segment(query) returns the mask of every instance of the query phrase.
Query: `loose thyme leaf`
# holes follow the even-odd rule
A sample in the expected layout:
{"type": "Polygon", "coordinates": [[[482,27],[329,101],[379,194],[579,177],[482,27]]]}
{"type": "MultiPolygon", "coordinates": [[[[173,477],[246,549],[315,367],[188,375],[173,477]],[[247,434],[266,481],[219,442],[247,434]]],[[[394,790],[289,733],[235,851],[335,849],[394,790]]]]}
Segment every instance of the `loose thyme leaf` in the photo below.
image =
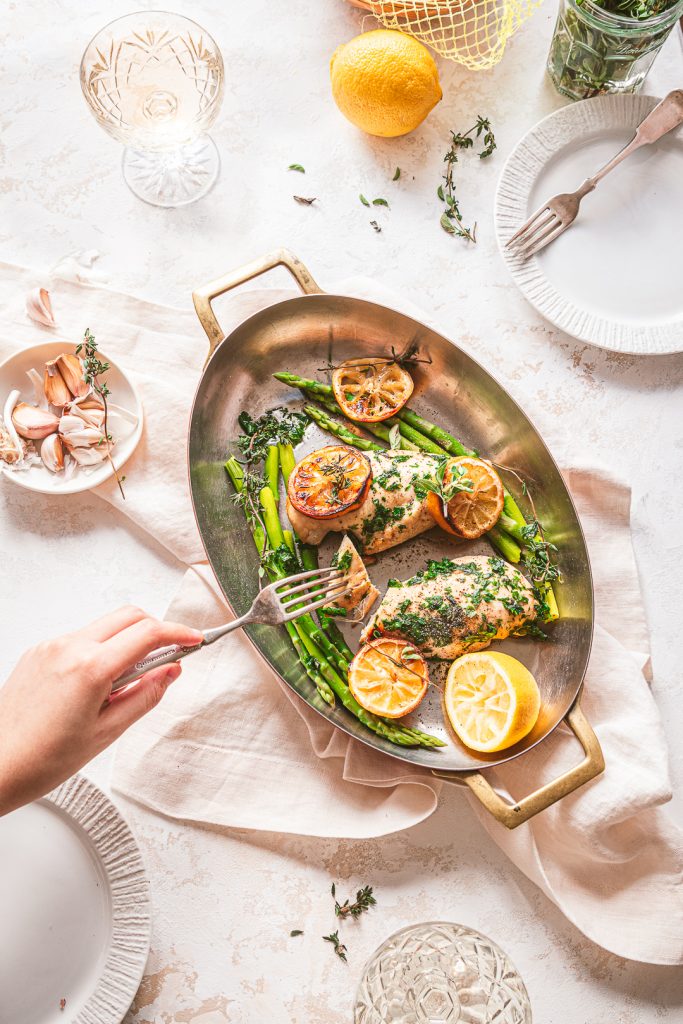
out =
{"type": "Polygon", "coordinates": [[[317,201],[317,197],[305,197],[294,195],[293,198],[297,203],[304,205],[310,206],[317,201]]]}
{"type": "Polygon", "coordinates": [[[449,216],[449,212],[444,212],[441,217],[440,220],[441,227],[449,234],[456,234],[456,230],[449,216]]]}
{"type": "Polygon", "coordinates": [[[372,204],[376,206],[380,206],[389,207],[389,204],[387,200],[383,198],[376,198],[372,200],[372,204]]]}
{"type": "Polygon", "coordinates": [[[370,223],[373,228],[374,228],[375,232],[380,233],[382,229],[381,228],[381,227],[376,220],[371,220],[370,223]]]}
{"type": "Polygon", "coordinates": [[[437,190],[437,195],[438,197],[442,202],[445,201],[445,197],[443,187],[444,186],[440,185],[439,186],[437,190]]]}
{"type": "Polygon", "coordinates": [[[334,898],[336,895],[336,884],[333,882],[331,886],[331,894],[334,898]]]}
{"type": "Polygon", "coordinates": [[[392,179],[394,181],[400,180],[399,179],[401,175],[401,171],[400,167],[397,166],[392,179]]]}
{"type": "Polygon", "coordinates": [[[347,962],[347,955],[346,957],[347,950],[346,946],[340,942],[338,931],[337,931],[327,936],[322,936],[323,940],[332,944],[333,944],[335,953],[342,961],[347,962]]]}
{"type": "Polygon", "coordinates": [[[304,934],[303,930],[299,929],[295,929],[291,931],[290,932],[290,937],[294,937],[303,935],[304,934]]]}
{"type": "Polygon", "coordinates": [[[367,199],[363,194],[359,194],[359,199],[360,201],[364,206],[369,207],[370,203],[367,199]]]}
{"type": "Polygon", "coordinates": [[[302,173],[305,173],[305,169],[302,165],[297,163],[293,163],[288,166],[288,169],[302,173]]]}
{"type": "Polygon", "coordinates": [[[390,428],[389,437],[389,445],[390,449],[396,449],[400,448],[401,438],[399,424],[396,424],[390,428]]]}

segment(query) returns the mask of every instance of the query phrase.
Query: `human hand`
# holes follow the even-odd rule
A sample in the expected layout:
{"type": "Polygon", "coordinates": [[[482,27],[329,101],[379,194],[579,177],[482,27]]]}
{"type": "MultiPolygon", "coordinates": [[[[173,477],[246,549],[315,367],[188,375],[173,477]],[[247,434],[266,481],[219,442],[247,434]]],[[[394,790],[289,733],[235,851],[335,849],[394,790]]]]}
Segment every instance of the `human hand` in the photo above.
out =
{"type": "Polygon", "coordinates": [[[182,673],[180,663],[164,665],[146,673],[139,681],[110,697],[112,683],[128,668],[156,648],[170,644],[193,646],[201,642],[202,632],[176,623],[158,621],[135,607],[124,607],[73,633],[42,642],[24,654],[0,691],[0,814],[4,814],[49,792],[88,762],[160,701],[167,687],[182,673]]]}

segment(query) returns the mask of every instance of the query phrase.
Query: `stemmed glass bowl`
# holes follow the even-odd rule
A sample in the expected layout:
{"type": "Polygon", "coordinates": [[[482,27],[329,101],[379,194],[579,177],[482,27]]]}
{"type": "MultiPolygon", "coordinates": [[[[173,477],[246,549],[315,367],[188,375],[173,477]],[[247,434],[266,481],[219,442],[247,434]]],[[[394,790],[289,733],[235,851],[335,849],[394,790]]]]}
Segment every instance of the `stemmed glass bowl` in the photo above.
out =
{"type": "Polygon", "coordinates": [[[216,146],[206,133],[219,113],[224,87],[224,66],[220,50],[211,36],[195,22],[178,14],[160,11],[142,11],[116,19],[99,31],[86,47],[80,66],[80,80],[83,94],[95,119],[107,133],[125,145],[122,174],[136,196],[156,206],[177,207],[196,201],[208,192],[218,177],[220,161],[216,146]]]}

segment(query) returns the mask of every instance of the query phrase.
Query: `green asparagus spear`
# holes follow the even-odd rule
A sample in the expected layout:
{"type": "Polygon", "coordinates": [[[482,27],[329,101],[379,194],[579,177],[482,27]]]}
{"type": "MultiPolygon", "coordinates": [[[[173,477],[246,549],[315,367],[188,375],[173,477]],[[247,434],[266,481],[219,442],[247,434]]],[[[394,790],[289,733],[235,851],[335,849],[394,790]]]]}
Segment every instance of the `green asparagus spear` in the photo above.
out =
{"type": "Polygon", "coordinates": [[[265,477],[268,484],[274,497],[276,504],[279,500],[279,453],[277,444],[273,444],[268,447],[265,460],[265,477]]]}
{"type": "Polygon", "coordinates": [[[292,444],[279,444],[278,446],[280,465],[282,472],[284,482],[286,487],[296,462],[292,444]]]}
{"type": "Polygon", "coordinates": [[[365,451],[384,451],[384,448],[353,433],[344,425],[333,419],[324,411],[311,405],[305,405],[304,412],[323,429],[332,434],[344,443],[365,451]]]}

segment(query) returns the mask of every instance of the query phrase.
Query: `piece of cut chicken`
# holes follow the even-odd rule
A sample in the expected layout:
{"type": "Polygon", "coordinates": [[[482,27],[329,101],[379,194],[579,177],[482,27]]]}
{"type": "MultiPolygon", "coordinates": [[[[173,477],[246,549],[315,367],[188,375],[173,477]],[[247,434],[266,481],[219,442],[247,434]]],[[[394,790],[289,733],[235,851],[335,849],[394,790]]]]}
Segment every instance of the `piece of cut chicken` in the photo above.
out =
{"type": "Polygon", "coordinates": [[[333,616],[339,616],[348,622],[360,622],[368,613],[381,594],[372,583],[362,559],[348,536],[343,539],[332,563],[344,571],[345,577],[353,580],[350,590],[332,603],[324,606],[324,611],[333,616]]]}
{"type": "Polygon", "coordinates": [[[464,653],[484,649],[495,639],[503,639],[535,620],[538,614],[538,603],[530,582],[515,568],[496,557],[472,556],[473,557],[428,562],[427,568],[406,582],[390,581],[387,591],[377,611],[361,635],[361,642],[383,635],[402,638],[414,644],[426,657],[451,660],[464,653]]]}
{"type": "Polygon", "coordinates": [[[332,519],[316,519],[299,512],[287,500],[287,515],[294,530],[303,542],[318,546],[328,532],[351,532],[360,541],[364,553],[369,554],[380,552],[412,538],[432,528],[436,523],[426,504],[427,493],[414,485],[421,479],[432,476],[439,464],[438,459],[426,453],[397,450],[366,453],[372,468],[372,481],[366,497],[357,509],[332,519]]]}

